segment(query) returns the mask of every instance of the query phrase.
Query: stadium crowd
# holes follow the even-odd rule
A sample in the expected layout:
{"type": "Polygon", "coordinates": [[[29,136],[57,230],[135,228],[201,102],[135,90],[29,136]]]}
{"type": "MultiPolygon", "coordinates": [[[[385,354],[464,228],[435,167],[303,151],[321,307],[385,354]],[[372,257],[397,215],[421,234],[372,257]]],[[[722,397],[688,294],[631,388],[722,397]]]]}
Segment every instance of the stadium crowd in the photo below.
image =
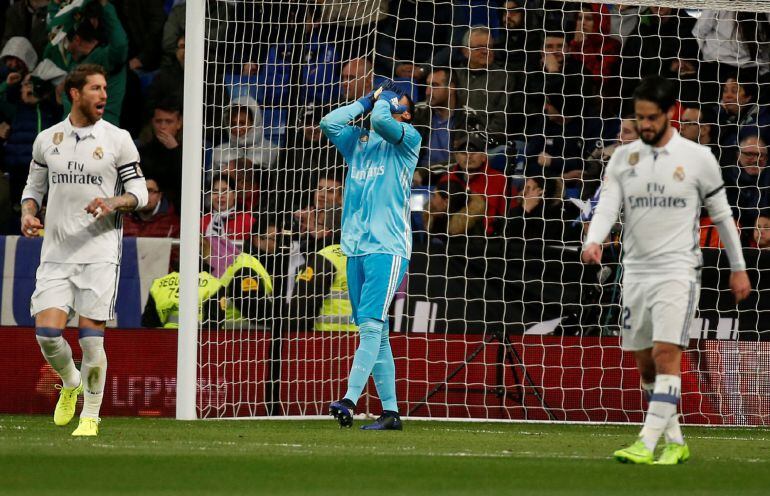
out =
{"type": "MultiPolygon", "coordinates": [[[[746,247],[770,248],[770,171],[766,168],[770,129],[770,19],[764,14],[704,10],[696,13],[670,8],[533,0],[435,2],[424,0],[364,0],[357,2],[236,2],[208,0],[205,85],[205,206],[200,230],[205,237],[231,240],[269,267],[291,237],[304,253],[314,253],[338,241],[344,162],[319,131],[319,120],[329,109],[363,96],[385,78],[392,78],[416,103],[413,123],[422,136],[422,151],[413,184],[413,227],[416,236],[435,248],[458,242],[470,246],[496,238],[577,245],[597,199],[603,170],[616,147],[637,138],[630,96],[643,75],[660,74],[678,82],[681,89],[673,120],[682,136],[710,148],[722,167],[727,192],[746,247]]],[[[18,235],[19,201],[28,171],[34,137],[68,113],[69,103],[60,88],[65,74],[80,63],[99,63],[110,74],[105,119],[130,131],[138,146],[151,200],[145,208],[126,217],[124,229],[127,236],[178,237],[181,194],[185,2],[181,0],[9,0],[1,1],[0,106],[0,233],[18,235]]],[[[701,219],[701,246],[721,246],[707,216],[701,219]]]]}

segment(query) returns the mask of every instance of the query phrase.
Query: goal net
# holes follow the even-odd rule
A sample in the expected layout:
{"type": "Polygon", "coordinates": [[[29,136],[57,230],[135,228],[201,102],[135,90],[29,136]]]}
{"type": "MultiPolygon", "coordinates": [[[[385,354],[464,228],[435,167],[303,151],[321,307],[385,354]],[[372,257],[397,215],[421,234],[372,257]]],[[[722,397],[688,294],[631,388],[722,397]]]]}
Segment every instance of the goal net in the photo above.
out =
{"type": "MultiPolygon", "coordinates": [[[[708,147],[720,163],[754,289],[749,299],[736,306],[729,290],[729,266],[707,212],[700,218],[700,242],[704,255],[701,294],[683,362],[683,423],[753,425],[770,423],[770,213],[770,171],[766,169],[770,116],[770,8],[760,1],[631,1],[623,3],[531,0],[485,1],[367,0],[363,1],[187,1],[206,4],[202,33],[186,33],[205,39],[200,53],[188,53],[187,87],[203,85],[203,113],[196,123],[187,107],[185,126],[202,129],[203,149],[184,166],[202,170],[201,253],[197,266],[220,280],[223,288],[203,304],[196,329],[181,329],[180,340],[197,340],[195,362],[180,367],[180,375],[196,378],[195,413],[200,418],[325,415],[330,402],[343,396],[358,334],[349,320],[343,257],[338,250],[346,163],[319,130],[319,118],[342,103],[354,101],[389,78],[416,103],[412,121],[424,139],[410,197],[413,253],[405,280],[398,289],[388,316],[401,414],[432,418],[639,422],[646,408],[633,359],[620,350],[619,334],[623,324],[621,219],[607,240],[602,267],[586,267],[579,262],[580,243],[598,197],[604,168],[617,146],[637,139],[631,95],[642,77],[656,73],[676,81],[680,90],[672,122],[682,136],[708,147]],[[203,81],[191,81],[190,60],[203,70],[203,81]]],[[[379,401],[371,381],[356,411],[380,414],[379,401]]],[[[181,258],[198,252],[188,243],[181,258]]]]}

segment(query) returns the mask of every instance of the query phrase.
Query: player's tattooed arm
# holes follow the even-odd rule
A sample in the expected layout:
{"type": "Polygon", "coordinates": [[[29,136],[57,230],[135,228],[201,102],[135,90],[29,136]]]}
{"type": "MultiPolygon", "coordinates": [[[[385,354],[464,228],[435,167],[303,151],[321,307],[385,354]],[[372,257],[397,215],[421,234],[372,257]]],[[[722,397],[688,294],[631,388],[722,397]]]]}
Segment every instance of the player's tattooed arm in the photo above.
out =
{"type": "Polygon", "coordinates": [[[134,211],[138,203],[138,199],[133,193],[126,193],[119,196],[107,198],[96,198],[89,203],[85,208],[86,212],[98,218],[108,215],[116,211],[134,211]]]}
{"type": "Polygon", "coordinates": [[[29,198],[22,200],[21,209],[22,213],[21,218],[21,228],[22,234],[26,237],[34,237],[38,236],[38,231],[43,228],[43,225],[37,217],[38,209],[38,204],[34,199],[29,198]]]}

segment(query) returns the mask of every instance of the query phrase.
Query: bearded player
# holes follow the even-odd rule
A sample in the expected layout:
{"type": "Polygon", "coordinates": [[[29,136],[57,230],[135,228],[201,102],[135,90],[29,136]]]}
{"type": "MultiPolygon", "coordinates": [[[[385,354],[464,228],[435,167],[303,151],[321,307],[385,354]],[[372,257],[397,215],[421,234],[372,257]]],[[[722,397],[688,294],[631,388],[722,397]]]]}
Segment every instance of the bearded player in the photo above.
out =
{"type": "Polygon", "coordinates": [[[74,416],[78,395],[84,394],[83,410],[73,436],[97,436],[99,428],[99,414],[105,385],[107,361],[104,345],[105,321],[113,320],[122,244],[122,212],[139,209],[147,204],[148,192],[139,165],[139,155],[129,133],[102,119],[107,99],[106,73],[100,65],[84,64],[74,69],[65,79],[64,90],[72,102],[72,110],[65,120],[41,132],[33,143],[33,158],[22,198],[21,230],[25,237],[37,237],[44,226],[38,215],[47,193],[45,232],[40,263],[36,275],[36,287],[31,299],[31,314],[35,317],[36,337],[45,358],[63,381],[54,415],[55,425],[66,426],[74,416]],[[82,352],[81,369],[76,368],[69,343],[61,336],[68,320],[78,314],[79,342],[82,352]]]}
{"type": "Polygon", "coordinates": [[[746,298],[751,290],[738,234],[725,193],[719,165],[709,149],[681,137],[670,123],[676,98],[676,90],[673,83],[656,75],[643,80],[634,93],[635,117],[640,139],[618,148],[609,162],[600,197],[582,252],[583,263],[600,264],[602,255],[602,244],[623,207],[623,288],[622,347],[634,355],[648,403],[644,425],[635,444],[613,453],[620,462],[672,465],[686,461],[691,456],[679,425],[677,410],[681,394],[681,356],[689,341],[689,332],[699,297],[702,260],[699,244],[699,216],[702,206],[706,207],[725,247],[731,267],[730,287],[737,303],[746,298]],[[654,461],[654,452],[660,436],[665,436],[665,445],[658,459],[654,461]]]}

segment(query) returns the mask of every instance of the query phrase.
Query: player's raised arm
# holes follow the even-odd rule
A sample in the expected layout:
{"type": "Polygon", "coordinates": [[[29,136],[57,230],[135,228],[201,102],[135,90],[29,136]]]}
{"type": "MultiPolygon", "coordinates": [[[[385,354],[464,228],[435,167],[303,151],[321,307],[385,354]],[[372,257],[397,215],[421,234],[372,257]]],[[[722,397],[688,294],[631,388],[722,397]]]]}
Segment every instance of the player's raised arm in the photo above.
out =
{"type": "MultiPolygon", "coordinates": [[[[414,144],[415,140],[420,139],[419,133],[411,125],[407,125],[411,120],[410,100],[399,92],[385,90],[380,94],[372,112],[371,121],[372,130],[379,134],[383,139],[392,144],[397,145],[404,143],[410,146],[414,144]]],[[[392,82],[389,87],[393,87],[392,82]]]]}
{"type": "Polygon", "coordinates": [[[601,263],[602,245],[618,217],[622,203],[622,188],[615,175],[617,167],[615,164],[619,156],[624,155],[616,152],[610,160],[601,188],[601,192],[585,241],[581,257],[584,263],[597,264],[601,263]]]}
{"type": "Polygon", "coordinates": [[[721,240],[727,253],[731,269],[730,286],[737,303],[746,298],[752,289],[746,271],[746,267],[739,235],[725,191],[719,165],[712,153],[704,153],[704,160],[705,164],[703,172],[699,180],[698,186],[704,204],[707,209],[712,221],[717,228],[721,240]]]}
{"type": "Polygon", "coordinates": [[[361,132],[361,128],[348,124],[353,120],[363,114],[369,113],[372,109],[375,100],[381,91],[381,89],[372,91],[363,97],[350,104],[338,108],[324,116],[318,125],[324,134],[339,150],[342,155],[347,157],[360,136],[361,132]]]}

